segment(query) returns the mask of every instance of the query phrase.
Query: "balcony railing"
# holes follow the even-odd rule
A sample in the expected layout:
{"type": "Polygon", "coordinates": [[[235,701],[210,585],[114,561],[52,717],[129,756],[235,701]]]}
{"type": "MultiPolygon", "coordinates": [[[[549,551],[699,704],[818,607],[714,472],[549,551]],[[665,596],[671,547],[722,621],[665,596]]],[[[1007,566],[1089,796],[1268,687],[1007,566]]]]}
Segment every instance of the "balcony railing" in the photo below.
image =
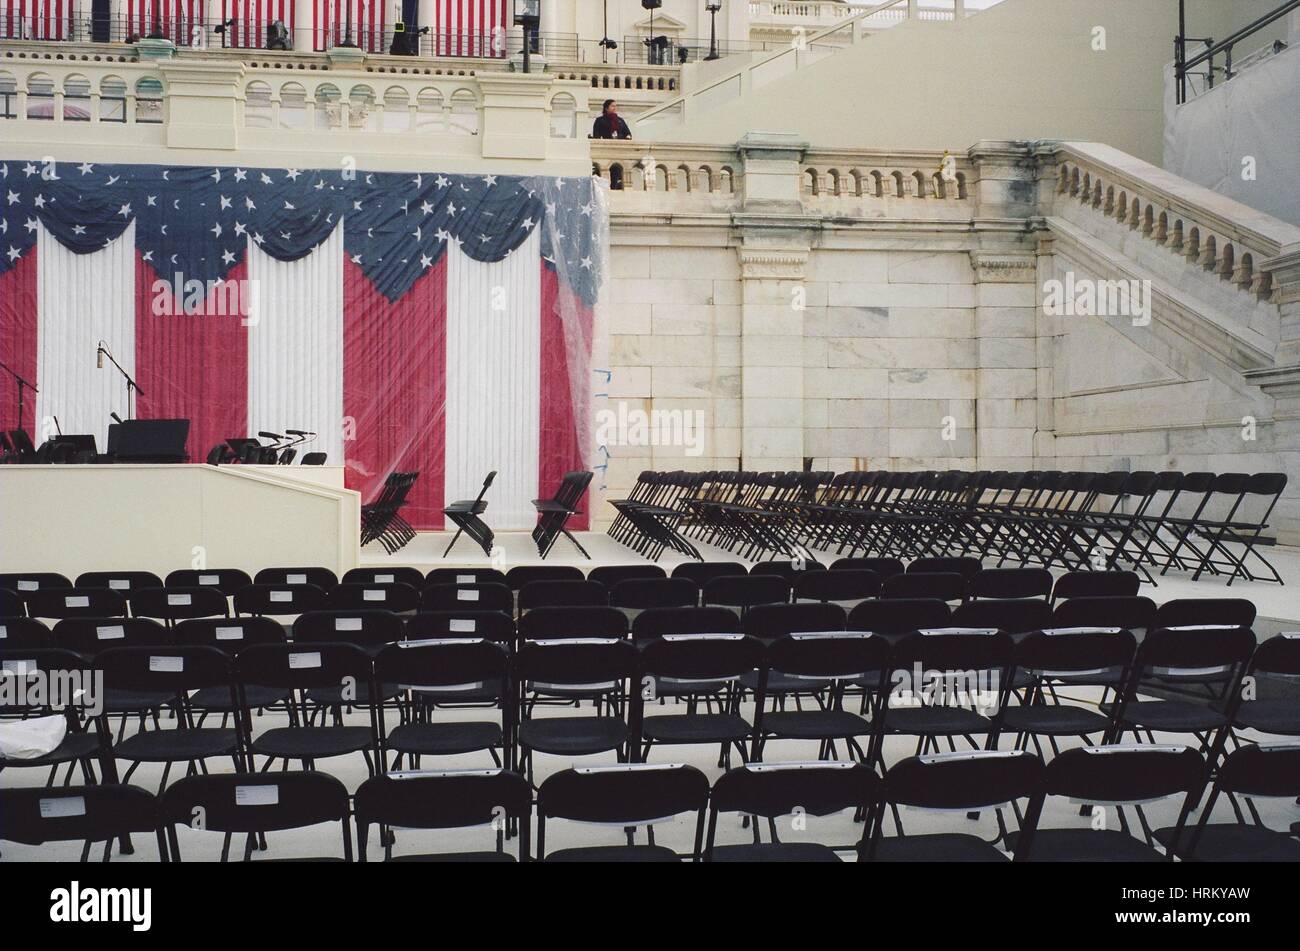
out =
{"type": "Polygon", "coordinates": [[[0,140],[46,147],[99,145],[156,148],[246,149],[265,154],[342,153],[408,160],[412,156],[439,155],[469,163],[493,158],[532,165],[540,161],[566,163],[565,174],[588,169],[589,86],[550,75],[524,78],[504,71],[386,70],[340,66],[317,70],[284,69],[280,64],[230,61],[212,57],[138,61],[107,57],[97,60],[0,59],[0,140]]]}

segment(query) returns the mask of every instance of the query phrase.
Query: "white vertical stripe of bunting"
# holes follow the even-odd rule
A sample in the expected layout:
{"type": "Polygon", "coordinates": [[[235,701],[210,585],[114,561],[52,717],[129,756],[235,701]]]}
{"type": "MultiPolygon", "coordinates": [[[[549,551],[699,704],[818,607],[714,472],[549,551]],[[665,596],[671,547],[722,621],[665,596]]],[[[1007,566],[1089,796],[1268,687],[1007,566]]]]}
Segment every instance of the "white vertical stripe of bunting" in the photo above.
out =
{"type": "Polygon", "coordinates": [[[341,225],[312,252],[298,261],[284,262],[272,258],[250,240],[248,248],[248,281],[255,308],[248,329],[248,391],[249,437],[263,430],[283,434],[287,427],[317,433],[318,437],[301,451],[327,451],[327,464],[343,464],[343,229],[341,225]]]}
{"type": "Polygon", "coordinates": [[[499,263],[478,263],[453,246],[447,251],[446,436],[445,498],[449,500],[475,498],[488,471],[497,470],[499,475],[488,495],[488,522],[498,530],[529,529],[536,523],[531,501],[538,497],[540,378],[540,292],[539,233],[536,229],[525,243],[499,263]]]}
{"type": "Polygon", "coordinates": [[[64,434],[94,434],[100,452],[106,447],[111,411],[126,419],[128,407],[125,381],[106,359],[103,369],[96,369],[96,349],[100,340],[128,373],[135,377],[135,222],[101,251],[79,255],[64,247],[40,225],[37,235],[37,293],[38,297],[36,431],[33,435],[37,444],[55,433],[54,416],[64,434]]]}

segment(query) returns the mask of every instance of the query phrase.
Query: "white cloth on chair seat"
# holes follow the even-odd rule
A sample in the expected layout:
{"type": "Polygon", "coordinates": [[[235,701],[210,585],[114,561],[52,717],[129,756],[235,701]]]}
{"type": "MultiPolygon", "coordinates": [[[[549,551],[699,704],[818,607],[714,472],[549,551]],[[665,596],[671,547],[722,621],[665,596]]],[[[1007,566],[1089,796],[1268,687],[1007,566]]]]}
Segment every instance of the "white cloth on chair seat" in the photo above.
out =
{"type": "Polygon", "coordinates": [[[37,759],[50,753],[59,747],[67,733],[67,720],[62,714],[0,723],[0,758],[19,760],[37,759]]]}

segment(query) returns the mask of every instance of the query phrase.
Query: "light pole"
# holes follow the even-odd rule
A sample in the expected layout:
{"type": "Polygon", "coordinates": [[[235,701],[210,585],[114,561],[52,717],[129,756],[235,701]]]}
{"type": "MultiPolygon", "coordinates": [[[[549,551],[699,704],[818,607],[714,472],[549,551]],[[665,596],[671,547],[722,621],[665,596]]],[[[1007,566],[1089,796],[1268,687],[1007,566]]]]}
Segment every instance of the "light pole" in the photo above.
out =
{"type": "Polygon", "coordinates": [[[706,58],[707,61],[717,60],[719,56],[716,31],[716,17],[722,6],[720,0],[710,0],[706,5],[706,11],[711,15],[711,30],[709,54],[706,58]]]}
{"type": "Polygon", "coordinates": [[[529,73],[531,68],[530,56],[532,43],[532,34],[536,31],[540,21],[540,0],[515,0],[514,13],[514,24],[523,27],[523,73],[529,73]]]}

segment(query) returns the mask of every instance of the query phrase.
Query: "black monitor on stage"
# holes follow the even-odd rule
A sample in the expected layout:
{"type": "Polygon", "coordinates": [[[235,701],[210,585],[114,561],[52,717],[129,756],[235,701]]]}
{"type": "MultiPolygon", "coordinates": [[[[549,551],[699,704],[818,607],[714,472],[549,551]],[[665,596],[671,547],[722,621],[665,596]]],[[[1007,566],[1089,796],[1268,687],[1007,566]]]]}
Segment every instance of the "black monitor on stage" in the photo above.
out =
{"type": "Polygon", "coordinates": [[[115,461],[121,463],[180,463],[188,461],[186,449],[190,426],[190,419],[156,419],[152,420],[127,420],[119,425],[115,443],[115,461]]]}
{"type": "Polygon", "coordinates": [[[62,444],[70,444],[75,452],[90,452],[92,455],[96,453],[96,440],[94,435],[84,435],[62,434],[55,437],[55,441],[62,444]]]}

